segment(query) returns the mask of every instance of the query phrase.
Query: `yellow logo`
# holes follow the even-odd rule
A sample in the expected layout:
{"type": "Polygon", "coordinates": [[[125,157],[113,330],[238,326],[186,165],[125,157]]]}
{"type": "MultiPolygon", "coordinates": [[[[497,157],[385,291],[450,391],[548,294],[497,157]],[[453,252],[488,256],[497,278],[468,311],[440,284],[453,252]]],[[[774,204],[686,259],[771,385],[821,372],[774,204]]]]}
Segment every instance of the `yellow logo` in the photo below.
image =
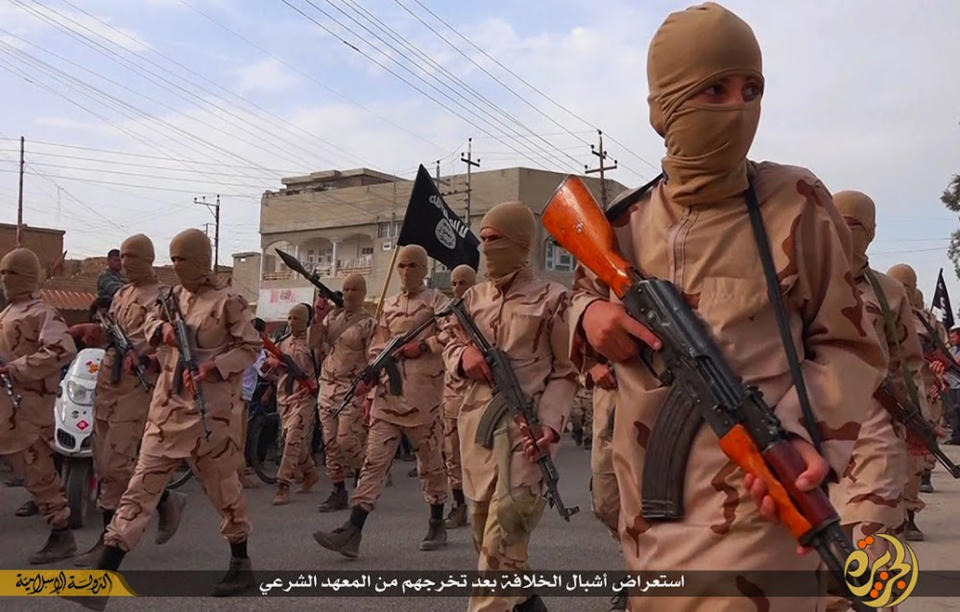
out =
{"type": "Polygon", "coordinates": [[[844,576],[847,586],[852,594],[860,599],[867,606],[876,608],[896,606],[905,600],[913,591],[917,583],[919,571],[917,557],[910,546],[887,534],[877,534],[878,537],[886,542],[883,553],[871,563],[866,549],[879,542],[871,535],[857,542],[857,549],[846,558],[844,566],[844,576]]]}

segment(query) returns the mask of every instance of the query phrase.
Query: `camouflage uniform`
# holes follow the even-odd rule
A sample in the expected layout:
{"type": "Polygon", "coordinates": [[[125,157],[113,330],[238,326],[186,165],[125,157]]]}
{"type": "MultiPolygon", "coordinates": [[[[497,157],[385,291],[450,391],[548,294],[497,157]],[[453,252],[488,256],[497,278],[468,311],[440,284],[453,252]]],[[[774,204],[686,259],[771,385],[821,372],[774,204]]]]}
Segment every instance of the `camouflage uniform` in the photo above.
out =
{"type": "MultiPolygon", "coordinates": [[[[887,367],[874,330],[864,320],[864,310],[850,270],[850,235],[821,182],[806,169],[745,160],[760,116],[760,97],[729,107],[710,107],[689,101],[721,74],[745,74],[762,85],[760,48],[748,25],[721,6],[709,3],[670,15],[651,41],[648,65],[651,122],[668,147],[662,163],[669,179],[659,182],[613,220],[617,243],[625,259],[644,274],[671,282],[697,313],[731,368],[747,386],[756,384],[788,433],[809,443],[807,427],[818,428],[828,463],[838,475],[846,468],[873,392],[887,367]],[[793,342],[797,348],[816,423],[804,422],[767,289],[743,193],[752,185],[763,216],[793,342]]],[[[796,543],[786,528],[762,519],[743,482],[744,474],[719,448],[717,434],[702,425],[690,448],[683,491],[685,514],[682,520],[650,523],[643,518],[641,497],[647,442],[668,390],[636,360],[615,364],[618,384],[613,456],[621,500],[619,533],[628,568],[636,571],[657,567],[691,570],[813,570],[817,565],[816,555],[796,556],[796,543]]],[[[736,584],[743,597],[630,599],[631,609],[681,610],[814,609],[817,597],[770,599],[758,585],[736,584]]],[[[588,309],[597,300],[619,301],[582,266],[575,272],[572,333],[582,334],[588,309]]]]}
{"type": "Polygon", "coordinates": [[[376,326],[376,321],[362,306],[353,310],[339,309],[330,312],[316,331],[317,341],[325,357],[321,369],[319,401],[319,416],[323,433],[327,474],[334,483],[343,482],[350,473],[359,473],[363,463],[367,432],[362,413],[363,397],[355,395],[354,399],[338,416],[334,415],[350,385],[367,364],[367,354],[376,326]]]}
{"type": "Polygon", "coordinates": [[[238,474],[244,458],[241,444],[243,409],[241,386],[243,373],[256,357],[263,344],[253,325],[253,317],[244,299],[219,283],[211,272],[209,239],[201,232],[191,229],[180,233],[171,242],[170,255],[182,284],[173,288],[170,299],[177,303],[195,344],[197,362],[201,369],[211,368],[208,378],[201,382],[210,437],[205,439],[201,418],[191,392],[185,383],[177,392],[174,382],[180,357],[180,349],[166,344],[171,327],[159,305],[148,316],[144,329],[146,337],[158,348],[161,371],[148,413],[145,432],[134,474],[105,536],[106,549],[98,564],[100,569],[117,569],[125,553],[136,546],[173,471],[186,459],[201,482],[205,493],[221,518],[220,533],[231,545],[230,570],[215,588],[214,594],[223,595],[234,593],[253,584],[245,543],[251,530],[238,474]]]}
{"type": "MultiPolygon", "coordinates": [[[[568,293],[561,285],[536,278],[527,262],[535,226],[532,214],[523,202],[507,202],[492,208],[483,219],[481,232],[490,227],[504,236],[483,246],[489,281],[470,288],[464,296],[464,307],[486,339],[508,355],[524,394],[533,402],[545,431],[549,429],[558,435],[564,431],[577,385],[577,372],[568,354],[568,293]]],[[[459,422],[464,492],[469,501],[479,570],[526,570],[530,537],[543,512],[545,502],[541,470],[524,454],[519,427],[513,418],[506,417],[497,426],[492,450],[475,443],[481,419],[493,396],[490,384],[471,379],[460,410],[459,422]]],[[[451,340],[443,350],[447,368],[462,371],[464,352],[471,346],[457,324],[451,326],[451,340]]],[[[470,598],[468,610],[509,610],[524,599],[513,597],[491,597],[478,593],[470,598]]]]}
{"type": "Polygon", "coordinates": [[[582,445],[588,448],[592,447],[592,433],[594,394],[594,388],[581,376],[580,384],[573,401],[570,418],[572,432],[578,446],[582,445]]]}
{"type": "MultiPolygon", "coordinates": [[[[278,484],[282,487],[289,487],[301,474],[305,480],[304,488],[308,490],[317,479],[316,470],[311,451],[315,414],[316,397],[308,392],[285,370],[277,384],[277,404],[284,435],[284,446],[282,459],[277,476],[278,484]]],[[[298,367],[307,377],[316,380],[314,360],[307,343],[305,331],[300,333],[294,333],[282,341],[278,347],[282,353],[291,357],[298,367]]]]}
{"type": "Polygon", "coordinates": [[[614,417],[616,409],[616,390],[607,390],[596,386],[593,391],[593,401],[592,426],[593,444],[591,450],[591,489],[592,509],[599,520],[616,535],[618,529],[620,506],[620,497],[613,463],[612,448],[614,425],[614,417]]]}
{"type": "MultiPolygon", "coordinates": [[[[403,393],[398,396],[391,395],[385,383],[377,386],[374,395],[366,455],[359,482],[351,498],[351,506],[372,510],[381,493],[402,433],[409,438],[417,458],[417,466],[426,502],[431,505],[444,504],[447,495],[442,456],[442,424],[440,413],[444,370],[436,332],[420,334],[431,350],[415,359],[400,359],[399,366],[403,381],[403,393]]],[[[393,337],[401,335],[438,311],[449,301],[446,297],[432,289],[422,288],[418,291],[400,293],[386,301],[369,348],[369,360],[375,358],[393,337]]]]}
{"type": "Polygon", "coordinates": [[[0,453],[13,465],[21,469],[24,483],[52,531],[47,547],[30,558],[32,563],[55,561],[75,552],[75,544],[67,526],[70,513],[61,480],[54,467],[51,443],[54,425],[54,406],[63,367],[70,363],[78,351],[64,321],[56,311],[42,301],[38,292],[40,265],[35,255],[26,249],[16,249],[5,255],[0,264],[4,289],[9,304],[0,313],[0,359],[21,399],[20,409],[15,410],[9,397],[0,392],[0,453]],[[45,554],[56,539],[59,555],[45,554]]]}

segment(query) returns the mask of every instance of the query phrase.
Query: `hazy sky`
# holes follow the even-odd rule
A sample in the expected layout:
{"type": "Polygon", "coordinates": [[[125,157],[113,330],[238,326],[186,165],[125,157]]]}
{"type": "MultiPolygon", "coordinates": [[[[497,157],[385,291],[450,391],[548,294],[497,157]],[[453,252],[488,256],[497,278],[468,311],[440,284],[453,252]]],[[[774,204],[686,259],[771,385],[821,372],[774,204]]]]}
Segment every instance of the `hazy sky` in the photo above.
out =
{"type": "MultiPolygon", "coordinates": [[[[605,147],[621,164],[610,176],[633,186],[656,174],[663,144],[647,123],[645,64],[648,41],[665,16],[686,2],[439,2],[435,0],[0,0],[0,206],[0,221],[16,221],[17,137],[27,137],[26,223],[64,227],[70,257],[102,254],[133,232],[146,232],[164,260],[168,238],[188,225],[200,227],[213,219],[192,201],[195,195],[223,193],[221,262],[234,252],[258,249],[259,194],[280,186],[279,177],[323,169],[366,166],[412,178],[417,164],[442,159],[443,174],[462,171],[459,156],[469,136],[484,169],[519,165],[574,172],[595,161],[588,151],[598,126],[609,136],[605,147]]],[[[858,189],[870,194],[878,204],[878,233],[870,252],[873,267],[883,270],[902,260],[913,264],[929,301],[939,266],[946,268],[956,307],[960,289],[945,252],[958,219],[943,208],[938,197],[953,173],[960,173],[960,36],[960,2],[727,2],[728,6],[751,24],[763,49],[766,84],[760,128],[750,157],[810,167],[831,190],[858,189]]]]}

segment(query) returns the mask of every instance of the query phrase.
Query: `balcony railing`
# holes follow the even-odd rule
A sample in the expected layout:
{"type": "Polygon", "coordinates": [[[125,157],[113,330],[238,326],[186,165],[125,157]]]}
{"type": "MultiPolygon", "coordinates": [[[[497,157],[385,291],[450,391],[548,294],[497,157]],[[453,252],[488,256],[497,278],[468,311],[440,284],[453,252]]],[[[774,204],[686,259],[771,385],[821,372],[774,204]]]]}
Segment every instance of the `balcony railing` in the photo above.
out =
{"type": "MultiPolygon", "coordinates": [[[[364,256],[359,258],[345,261],[340,261],[335,273],[332,264],[326,263],[313,265],[305,264],[305,268],[310,272],[314,272],[321,278],[343,277],[355,273],[363,275],[369,275],[372,271],[372,256],[364,256]]],[[[263,272],[263,281],[279,281],[295,279],[298,275],[288,269],[279,271],[263,272]]]]}

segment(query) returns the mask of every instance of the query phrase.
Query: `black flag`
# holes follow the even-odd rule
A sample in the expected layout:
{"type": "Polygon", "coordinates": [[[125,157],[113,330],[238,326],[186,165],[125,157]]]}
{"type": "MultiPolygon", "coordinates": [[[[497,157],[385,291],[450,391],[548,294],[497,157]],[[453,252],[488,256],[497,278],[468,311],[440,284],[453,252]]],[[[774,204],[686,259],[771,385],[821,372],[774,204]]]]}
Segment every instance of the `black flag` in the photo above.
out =
{"type": "Polygon", "coordinates": [[[947,290],[943,276],[943,272],[941,267],[939,274],[935,291],[932,300],[932,306],[941,310],[941,320],[943,324],[948,330],[954,326],[954,318],[948,295],[947,290]]]}
{"type": "Polygon", "coordinates": [[[451,269],[461,264],[467,264],[476,270],[479,264],[479,240],[445,202],[425,167],[420,165],[398,239],[398,245],[416,244],[422,246],[427,252],[429,256],[443,263],[446,267],[451,269]]]}

